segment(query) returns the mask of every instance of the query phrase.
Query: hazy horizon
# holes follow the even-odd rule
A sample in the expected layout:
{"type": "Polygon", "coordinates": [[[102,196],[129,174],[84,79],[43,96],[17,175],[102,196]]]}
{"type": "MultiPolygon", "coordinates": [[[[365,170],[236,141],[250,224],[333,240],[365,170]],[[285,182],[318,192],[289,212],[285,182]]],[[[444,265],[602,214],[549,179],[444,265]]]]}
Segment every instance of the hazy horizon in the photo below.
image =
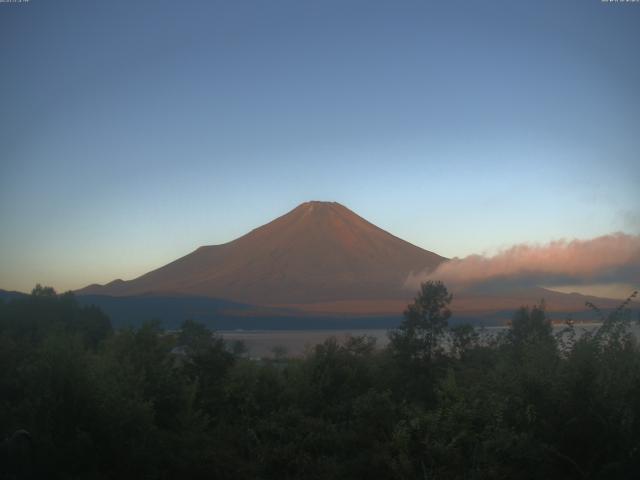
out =
{"type": "MultiPolygon", "coordinates": [[[[490,254],[472,254],[463,258],[455,257],[434,267],[432,263],[424,270],[418,265],[425,260],[421,255],[411,258],[408,274],[402,287],[407,294],[417,291],[424,280],[442,280],[456,293],[483,291],[539,287],[562,293],[577,293],[607,298],[624,299],[640,287],[640,235],[629,235],[618,232],[590,239],[559,240],[543,244],[520,243],[490,254]]],[[[241,250],[226,250],[224,257],[232,262],[240,256],[248,267],[278,251],[286,251],[290,260],[305,258],[301,271],[291,267],[288,261],[278,267],[278,262],[269,262],[267,271],[272,275],[279,268],[288,268],[274,277],[297,275],[304,282],[304,271],[319,260],[334,263],[333,268],[325,263],[322,269],[330,286],[352,291],[354,285],[365,289],[348,297],[353,299],[364,298],[372,293],[371,286],[358,282],[342,284],[340,266],[346,261],[330,254],[338,250],[357,257],[366,258],[365,262],[350,267],[360,272],[372,267],[380,269],[380,261],[372,263],[367,259],[378,254],[369,246],[392,237],[379,236],[386,233],[378,228],[368,232],[368,223],[337,202],[309,201],[266,224],[255,228],[227,244],[241,250]],[[314,241],[317,235],[323,236],[320,245],[314,241]],[[349,235],[338,225],[348,226],[349,235]],[[238,247],[238,241],[244,241],[244,247],[238,247]],[[264,236],[267,231],[271,240],[264,236]],[[330,212],[332,219],[325,217],[330,212]],[[257,237],[257,231],[264,231],[257,237]]],[[[239,300],[254,304],[277,304],[283,301],[275,299],[283,293],[274,291],[261,301],[237,296],[251,294],[255,278],[260,278],[273,286],[263,271],[251,269],[243,275],[244,268],[236,263],[233,279],[222,277],[222,282],[234,287],[224,295],[220,293],[221,284],[212,283],[206,289],[208,297],[213,291],[217,297],[239,300]]],[[[180,267],[176,270],[170,269],[176,259],[170,259],[150,270],[163,279],[160,283],[178,285],[189,277],[191,282],[199,275],[197,271],[180,267]]],[[[209,264],[210,255],[199,247],[181,256],[180,262],[192,257],[191,263],[201,268],[209,264]]],[[[397,292],[393,281],[375,295],[380,301],[397,292]]],[[[400,239],[399,243],[386,244],[382,249],[390,249],[401,255],[408,245],[400,239]]],[[[285,284],[285,303],[292,303],[291,288],[299,289],[296,281],[290,285],[285,284]]],[[[142,289],[125,290],[118,294],[133,295],[148,291],[150,285],[143,283],[142,289]]],[[[365,276],[368,281],[380,281],[379,273],[371,269],[365,276]]],[[[113,278],[103,284],[134,280],[138,275],[131,278],[113,278]]],[[[397,259],[386,267],[391,270],[402,269],[397,259]]],[[[225,264],[214,263],[205,268],[226,270],[225,264]]],[[[181,293],[204,295],[196,290],[186,290],[181,293]]],[[[91,293],[111,295],[115,293],[96,291],[91,293]]]]}

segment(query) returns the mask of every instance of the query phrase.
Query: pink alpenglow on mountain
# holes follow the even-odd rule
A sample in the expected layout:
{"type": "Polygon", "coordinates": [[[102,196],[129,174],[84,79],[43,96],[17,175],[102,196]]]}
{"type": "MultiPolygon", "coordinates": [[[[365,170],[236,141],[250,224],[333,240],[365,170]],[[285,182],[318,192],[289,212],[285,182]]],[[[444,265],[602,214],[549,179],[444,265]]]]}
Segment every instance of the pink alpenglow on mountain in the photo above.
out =
{"type": "Polygon", "coordinates": [[[312,201],[300,205],[285,215],[226,244],[201,247],[188,255],[130,281],[114,281],[104,286],[92,285],[77,293],[122,296],[149,294],[169,294],[192,295],[222,298],[257,305],[285,305],[317,311],[381,310],[398,311],[414,293],[406,289],[404,282],[411,272],[434,270],[445,258],[411,244],[375,226],[339,203],[312,201]]]}
{"type": "MultiPolygon", "coordinates": [[[[570,295],[540,288],[543,280],[550,280],[548,272],[537,272],[550,262],[534,262],[536,270],[530,267],[518,269],[518,274],[496,279],[490,267],[504,264],[503,255],[481,261],[472,256],[462,260],[450,260],[411,244],[375,226],[339,203],[313,201],[302,204],[288,213],[226,244],[202,247],[179,259],[130,281],[115,280],[105,285],[90,285],[76,293],[116,296],[197,296],[230,300],[260,307],[281,307],[310,314],[367,315],[400,315],[417,291],[421,280],[443,280],[454,295],[453,309],[458,314],[475,315],[513,309],[545,299],[549,308],[559,313],[585,311],[585,301],[592,301],[602,307],[615,307],[619,302],[576,294],[570,295]],[[465,268],[479,264],[484,270],[465,268]]],[[[591,241],[553,244],[553,275],[576,281],[574,269],[563,268],[572,257],[567,253],[616,240],[614,252],[606,257],[616,259],[628,251],[636,256],[637,238],[615,235],[591,241]],[[630,247],[623,250],[617,243],[630,247]]],[[[633,272],[636,264],[622,258],[622,270],[633,272]]],[[[550,250],[527,248],[524,253],[550,250]]],[[[259,308],[247,312],[255,315],[259,308]]]]}

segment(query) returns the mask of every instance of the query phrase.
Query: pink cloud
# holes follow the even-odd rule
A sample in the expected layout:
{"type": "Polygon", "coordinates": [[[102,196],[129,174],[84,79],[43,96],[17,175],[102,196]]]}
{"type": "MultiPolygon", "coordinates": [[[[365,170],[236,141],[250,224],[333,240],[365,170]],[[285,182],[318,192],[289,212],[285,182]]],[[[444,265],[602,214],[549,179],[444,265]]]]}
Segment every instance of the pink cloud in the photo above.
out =
{"type": "Polygon", "coordinates": [[[440,280],[449,285],[460,288],[493,281],[504,281],[520,284],[550,285],[567,283],[624,282],[640,284],[640,236],[616,233],[588,240],[554,241],[545,245],[534,245],[522,244],[513,246],[493,256],[471,255],[461,259],[455,258],[439,266],[434,272],[410,273],[405,283],[407,287],[414,289],[422,282],[428,280],[440,280]]]}

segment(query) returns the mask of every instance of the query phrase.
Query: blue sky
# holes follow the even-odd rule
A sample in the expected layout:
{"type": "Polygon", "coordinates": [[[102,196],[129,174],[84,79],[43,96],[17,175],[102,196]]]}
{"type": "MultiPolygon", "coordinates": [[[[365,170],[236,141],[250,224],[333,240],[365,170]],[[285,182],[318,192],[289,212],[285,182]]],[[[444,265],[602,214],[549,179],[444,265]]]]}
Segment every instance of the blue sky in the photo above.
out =
{"type": "Polygon", "coordinates": [[[338,201],[374,223],[415,244],[449,257],[494,251],[515,243],[592,237],[616,231],[640,234],[640,5],[577,1],[486,2],[374,1],[56,1],[32,0],[0,7],[0,288],[29,290],[37,281],[63,290],[119,278],[129,279],[194,250],[198,245],[225,243],[310,199],[338,201]]]}

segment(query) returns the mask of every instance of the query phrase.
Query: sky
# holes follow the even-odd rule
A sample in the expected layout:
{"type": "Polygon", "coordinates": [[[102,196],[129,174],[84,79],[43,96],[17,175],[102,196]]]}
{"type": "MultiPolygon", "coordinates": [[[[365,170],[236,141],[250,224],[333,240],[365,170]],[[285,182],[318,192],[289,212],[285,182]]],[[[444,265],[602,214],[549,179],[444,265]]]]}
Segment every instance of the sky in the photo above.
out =
{"type": "Polygon", "coordinates": [[[383,229],[442,256],[494,255],[515,245],[591,239],[616,232],[640,235],[640,3],[582,1],[304,1],[32,0],[20,3],[0,3],[0,289],[28,291],[38,282],[63,291],[119,278],[130,279],[206,245],[225,243],[309,200],[338,201],[383,229]]]}

